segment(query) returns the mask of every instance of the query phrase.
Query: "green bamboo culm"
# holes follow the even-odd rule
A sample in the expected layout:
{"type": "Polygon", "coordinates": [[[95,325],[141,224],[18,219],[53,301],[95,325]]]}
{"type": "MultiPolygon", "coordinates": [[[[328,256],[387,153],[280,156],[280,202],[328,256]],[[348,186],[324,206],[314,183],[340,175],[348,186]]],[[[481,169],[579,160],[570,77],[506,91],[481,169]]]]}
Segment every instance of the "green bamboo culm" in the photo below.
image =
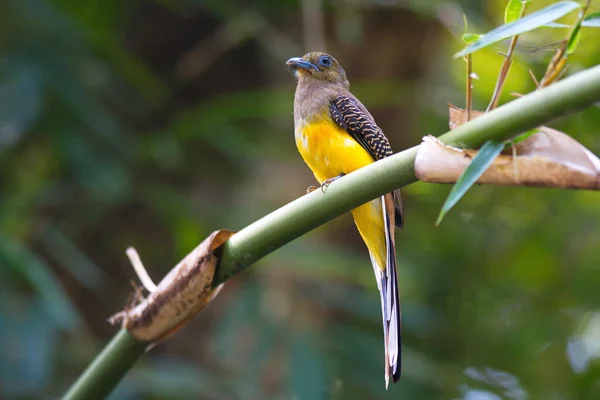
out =
{"type": "Polygon", "coordinates": [[[139,342],[132,337],[127,330],[121,329],[105,347],[71,387],[63,397],[64,400],[83,399],[102,399],[112,392],[114,388],[139,358],[149,344],[139,342]]]}
{"type": "MultiPolygon", "coordinates": [[[[229,239],[222,248],[219,264],[213,285],[218,285],[263,257],[313,229],[356,207],[393,190],[415,182],[414,161],[419,147],[413,147],[356,171],[336,181],[323,193],[318,189],[284,206],[241,230],[229,239]]],[[[580,110],[600,101],[600,65],[573,75],[548,87],[533,92],[496,109],[439,137],[444,143],[461,147],[476,148],[489,140],[503,141],[543,124],[580,110]]],[[[109,394],[136,360],[144,351],[146,344],[136,342],[126,331],[121,330],[71,387],[64,398],[82,400],[102,398],[109,394]]],[[[408,218],[407,230],[411,225],[408,218]]]]}

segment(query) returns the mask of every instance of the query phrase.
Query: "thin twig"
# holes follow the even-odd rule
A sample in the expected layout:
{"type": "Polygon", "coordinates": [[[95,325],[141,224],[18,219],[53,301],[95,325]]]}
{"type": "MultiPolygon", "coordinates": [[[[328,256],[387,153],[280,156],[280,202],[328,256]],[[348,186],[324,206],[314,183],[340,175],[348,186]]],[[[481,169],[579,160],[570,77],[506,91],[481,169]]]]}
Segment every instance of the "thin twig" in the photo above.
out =
{"type": "MultiPolygon", "coordinates": [[[[511,66],[513,61],[513,54],[520,35],[514,35],[511,40],[508,51],[504,57],[504,59],[497,81],[491,100],[486,110],[488,112],[497,107],[503,89],[511,66]]],[[[522,8],[520,17],[521,19],[524,15],[527,7],[527,3],[525,3],[522,8]]]]}
{"type": "Polygon", "coordinates": [[[155,291],[157,287],[150,277],[145,268],[138,253],[133,247],[129,247],[126,251],[126,253],[140,281],[145,288],[151,293],[155,291]]]}
{"type": "Polygon", "coordinates": [[[513,142],[512,144],[511,142],[512,157],[513,163],[513,169],[514,173],[515,181],[519,182],[519,171],[517,159],[518,154],[517,153],[517,149],[513,142]]]}
{"type": "Polygon", "coordinates": [[[466,91],[466,101],[467,121],[470,121],[472,106],[472,59],[471,54],[466,55],[467,68],[466,91]]]}
{"type": "Polygon", "coordinates": [[[562,41],[560,46],[551,60],[542,79],[540,80],[539,84],[539,88],[547,86],[553,82],[556,76],[564,64],[567,44],[568,41],[566,39],[562,41]]]}
{"type": "Polygon", "coordinates": [[[304,45],[305,49],[313,49],[309,51],[326,51],[326,47],[324,27],[324,17],[322,8],[323,6],[321,0],[301,0],[301,6],[302,16],[304,45]]]}
{"type": "Polygon", "coordinates": [[[570,40],[576,30],[581,29],[580,25],[586,14],[591,4],[591,0],[587,0],[579,15],[577,22],[572,27],[568,36],[569,39],[564,39],[548,66],[543,78],[540,81],[538,88],[544,87],[549,85],[562,76],[564,67],[565,67],[568,55],[567,52],[567,47],[570,40]]]}
{"type": "Polygon", "coordinates": [[[249,11],[247,12],[241,12],[221,26],[206,38],[202,39],[178,59],[175,69],[175,76],[177,79],[177,85],[182,86],[195,79],[207,70],[221,57],[239,45],[255,37],[264,29],[266,22],[262,16],[254,12],[249,11]]]}
{"type": "Polygon", "coordinates": [[[530,76],[534,82],[536,86],[536,88],[539,88],[540,86],[540,84],[536,78],[534,74],[531,70],[528,70],[530,76]]]}

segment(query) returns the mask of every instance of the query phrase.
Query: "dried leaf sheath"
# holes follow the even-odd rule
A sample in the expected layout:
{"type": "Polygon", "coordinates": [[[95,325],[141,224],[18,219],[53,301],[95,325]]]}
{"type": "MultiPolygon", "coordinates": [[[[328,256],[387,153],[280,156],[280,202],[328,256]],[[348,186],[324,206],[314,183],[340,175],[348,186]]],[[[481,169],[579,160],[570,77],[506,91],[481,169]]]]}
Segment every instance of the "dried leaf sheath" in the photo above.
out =
{"type": "MultiPolygon", "coordinates": [[[[566,188],[600,190],[600,160],[588,150],[572,138],[558,131],[542,126],[540,132],[515,145],[517,156],[501,154],[476,182],[480,184],[566,188]]],[[[477,152],[477,150],[460,149],[446,145],[432,136],[424,137],[415,161],[415,174],[420,180],[433,183],[455,183],[477,152]]]]}
{"type": "Polygon", "coordinates": [[[132,309],[126,309],[110,318],[111,323],[120,323],[138,340],[148,342],[154,342],[162,340],[174,333],[182,326],[197,315],[202,309],[208,305],[220,290],[221,286],[215,289],[212,288],[213,278],[218,259],[213,252],[230,238],[235,233],[226,229],[214,232],[199,245],[168,273],[158,285],[156,291],[152,293],[143,301],[132,309]]]}

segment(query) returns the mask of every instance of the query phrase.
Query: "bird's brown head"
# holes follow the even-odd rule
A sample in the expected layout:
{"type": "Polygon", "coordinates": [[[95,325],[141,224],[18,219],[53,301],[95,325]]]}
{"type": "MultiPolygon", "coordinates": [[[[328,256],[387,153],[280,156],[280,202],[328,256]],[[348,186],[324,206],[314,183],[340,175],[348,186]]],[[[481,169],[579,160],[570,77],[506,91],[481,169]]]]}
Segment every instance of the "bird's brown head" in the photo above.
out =
{"type": "Polygon", "coordinates": [[[311,80],[320,81],[324,83],[329,83],[340,84],[346,87],[349,85],[345,72],[335,58],[328,54],[320,52],[312,52],[300,57],[294,57],[287,61],[288,68],[301,82],[306,79],[311,80]]]}

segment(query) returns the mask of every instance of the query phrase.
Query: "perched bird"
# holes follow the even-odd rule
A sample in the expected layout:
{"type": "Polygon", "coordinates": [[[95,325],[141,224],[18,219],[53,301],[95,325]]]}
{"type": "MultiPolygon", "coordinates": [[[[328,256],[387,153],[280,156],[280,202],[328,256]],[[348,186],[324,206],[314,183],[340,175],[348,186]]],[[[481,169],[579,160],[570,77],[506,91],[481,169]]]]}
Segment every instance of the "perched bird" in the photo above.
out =
{"type": "MultiPolygon", "coordinates": [[[[389,142],[370,114],[360,101],[350,93],[345,71],[333,57],[324,53],[314,52],[288,60],[287,66],[298,79],[294,104],[295,139],[299,152],[323,189],[335,180],[360,168],[393,154],[389,142]]],[[[385,357],[385,380],[387,389],[390,377],[397,383],[401,374],[401,316],[397,280],[394,234],[395,227],[401,227],[403,223],[402,205],[399,191],[395,191],[352,210],[354,221],[368,249],[380,293],[383,320],[385,357]]]]}

